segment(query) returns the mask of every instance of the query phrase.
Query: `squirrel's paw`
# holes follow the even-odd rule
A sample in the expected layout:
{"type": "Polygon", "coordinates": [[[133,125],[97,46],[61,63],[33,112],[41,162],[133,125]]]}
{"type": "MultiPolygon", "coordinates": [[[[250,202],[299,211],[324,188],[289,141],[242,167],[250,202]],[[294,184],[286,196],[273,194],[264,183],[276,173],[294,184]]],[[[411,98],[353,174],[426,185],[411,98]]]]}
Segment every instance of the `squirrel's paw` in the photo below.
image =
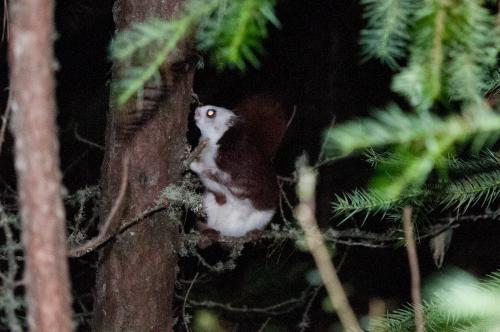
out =
{"type": "Polygon", "coordinates": [[[199,161],[194,161],[190,163],[190,169],[194,172],[198,174],[201,174],[203,171],[204,170],[203,163],[199,161]]]}

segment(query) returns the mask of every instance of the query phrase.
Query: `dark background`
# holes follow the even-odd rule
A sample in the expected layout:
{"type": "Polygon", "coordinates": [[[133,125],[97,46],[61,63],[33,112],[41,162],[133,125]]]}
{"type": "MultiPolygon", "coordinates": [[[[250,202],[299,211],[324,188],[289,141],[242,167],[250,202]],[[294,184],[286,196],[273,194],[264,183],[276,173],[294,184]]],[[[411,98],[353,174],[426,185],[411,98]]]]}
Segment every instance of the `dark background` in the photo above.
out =
{"type": "MultiPolygon", "coordinates": [[[[361,9],[357,1],[299,1],[283,0],[278,3],[277,14],[283,29],[272,28],[265,44],[266,53],[261,57],[262,65],[257,69],[250,68],[243,73],[230,71],[217,72],[206,59],[204,69],[197,71],[194,90],[204,104],[214,104],[229,107],[234,106],[243,96],[263,92],[279,96],[298,110],[276,162],[279,174],[286,175],[293,170],[295,158],[305,151],[315,160],[321,144],[321,134],[335,116],[337,122],[368,114],[370,109],[382,106],[396,97],[389,92],[391,71],[376,61],[362,63],[358,41],[359,31],[364,23],[361,17],[361,9]]],[[[61,166],[64,184],[69,192],[98,183],[103,150],[82,141],[81,137],[102,146],[108,101],[111,64],[108,60],[107,46],[114,33],[111,0],[58,0],[56,11],[57,28],[56,55],[60,67],[57,73],[58,124],[61,149],[61,166]]],[[[198,270],[205,278],[194,286],[190,296],[195,299],[208,299],[236,305],[265,306],[298,296],[308,287],[305,275],[315,267],[308,254],[298,251],[293,243],[248,245],[239,259],[236,270],[218,274],[207,274],[196,258],[181,258],[178,294],[184,294],[190,281],[198,270]]],[[[371,249],[367,248],[337,246],[335,262],[343,261],[339,274],[349,293],[356,312],[361,316],[367,313],[369,299],[381,298],[394,307],[409,300],[409,273],[404,248],[371,249]]],[[[499,226],[491,222],[483,221],[461,225],[456,231],[444,265],[460,266],[480,276],[500,267],[498,234],[499,226]]],[[[330,206],[333,195],[366,184],[370,174],[369,166],[359,160],[351,159],[321,168],[318,195],[318,219],[322,225],[332,224],[330,206]]],[[[90,316],[84,312],[82,304],[91,312],[93,277],[96,255],[91,255],[71,262],[74,297],[81,300],[75,302],[75,309],[84,319],[90,316]]],[[[8,134],[0,159],[0,193],[4,204],[14,204],[15,180],[12,161],[12,137],[8,134]]],[[[323,312],[322,302],[326,295],[322,289],[310,309],[312,331],[326,331],[335,320],[335,315],[323,312]]],[[[242,331],[254,331],[267,319],[266,315],[234,313],[214,310],[223,320],[240,322],[236,327],[242,331]]],[[[304,306],[284,315],[271,318],[269,326],[293,331],[302,318],[304,306]]],[[[6,102],[8,83],[5,40],[1,43],[0,64],[0,104],[3,111],[6,102]]],[[[424,278],[436,272],[426,240],[419,247],[421,267],[424,278]]],[[[215,262],[228,253],[223,248],[211,248],[202,253],[207,260],[215,262]]],[[[392,224],[370,219],[363,228],[370,230],[383,230],[392,224]]],[[[196,129],[187,134],[191,142],[196,141],[196,129]]],[[[341,227],[359,226],[354,219],[341,227]]],[[[86,331],[89,326],[83,323],[79,330],[86,331]]]]}

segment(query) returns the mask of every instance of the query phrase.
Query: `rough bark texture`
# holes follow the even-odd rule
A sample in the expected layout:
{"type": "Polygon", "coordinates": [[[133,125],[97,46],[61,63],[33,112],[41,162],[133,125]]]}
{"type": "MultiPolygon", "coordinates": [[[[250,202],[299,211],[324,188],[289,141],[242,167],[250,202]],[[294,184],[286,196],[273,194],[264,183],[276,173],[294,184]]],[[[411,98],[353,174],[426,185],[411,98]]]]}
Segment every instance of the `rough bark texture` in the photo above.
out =
{"type": "Polygon", "coordinates": [[[9,54],[12,101],[11,105],[13,113],[12,131],[15,138],[15,165],[18,181],[18,187],[22,225],[22,240],[25,252],[25,278],[29,328],[33,331],[72,331],[71,312],[71,303],[66,251],[65,226],[65,215],[61,195],[61,176],[59,167],[55,117],[54,70],[53,43],[54,38],[53,21],[54,4],[52,0],[17,0],[11,2],[9,54]]]}
{"type": "MultiPolygon", "coordinates": [[[[105,158],[102,169],[103,205],[102,217],[105,217],[113,204],[119,188],[123,156],[127,150],[130,158],[127,194],[118,217],[114,220],[110,230],[116,229],[123,222],[131,219],[147,208],[152,206],[160,191],[171,183],[181,178],[187,125],[187,118],[191,95],[193,72],[188,70],[181,73],[173,70],[173,65],[182,63],[186,58],[189,48],[187,43],[183,43],[173,57],[162,66],[162,91],[151,92],[152,100],[147,100],[148,106],[152,102],[157,103],[156,111],[151,114],[145,114],[147,121],[142,121],[133,134],[124,139],[121,134],[128,121],[127,117],[136,118],[142,111],[135,108],[145,104],[132,102],[124,109],[112,109],[108,117],[105,158]]],[[[172,305],[177,259],[175,249],[178,236],[178,227],[163,214],[159,213],[130,228],[105,247],[101,253],[97,276],[94,327],[95,331],[167,331],[172,329],[173,312],[172,305]]],[[[114,15],[118,30],[124,29],[134,22],[141,21],[153,16],[170,19],[178,9],[181,0],[162,1],[158,0],[119,0],[115,2],[114,15]]],[[[148,98],[148,89],[144,90],[144,99],[148,98]]],[[[119,69],[115,66],[115,75],[119,69]]]]}

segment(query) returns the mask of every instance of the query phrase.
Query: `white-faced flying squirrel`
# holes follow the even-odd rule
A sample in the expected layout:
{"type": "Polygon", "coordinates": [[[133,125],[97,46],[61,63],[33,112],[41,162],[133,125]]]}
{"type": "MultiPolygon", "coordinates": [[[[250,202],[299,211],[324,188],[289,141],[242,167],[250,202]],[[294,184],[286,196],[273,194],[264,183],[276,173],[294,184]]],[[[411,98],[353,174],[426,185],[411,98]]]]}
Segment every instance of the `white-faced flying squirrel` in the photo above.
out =
{"type": "Polygon", "coordinates": [[[200,140],[205,140],[207,145],[201,153],[199,159],[191,163],[190,167],[200,178],[205,188],[203,201],[207,216],[207,226],[223,235],[230,236],[245,236],[248,232],[262,230],[270,221],[276,210],[279,192],[273,160],[287,128],[287,113],[281,103],[269,96],[259,95],[245,100],[233,110],[209,105],[200,107],[195,110],[195,121],[201,132],[200,140]]]}

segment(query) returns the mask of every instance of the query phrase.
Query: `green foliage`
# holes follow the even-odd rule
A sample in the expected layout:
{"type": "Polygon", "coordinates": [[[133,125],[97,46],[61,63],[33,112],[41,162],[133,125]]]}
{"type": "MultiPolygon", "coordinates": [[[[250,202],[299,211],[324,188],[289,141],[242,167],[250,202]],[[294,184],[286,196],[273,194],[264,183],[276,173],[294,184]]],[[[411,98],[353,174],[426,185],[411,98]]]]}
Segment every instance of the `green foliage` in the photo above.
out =
{"type": "MultiPolygon", "coordinates": [[[[381,219],[388,216],[394,220],[393,215],[398,215],[402,208],[409,205],[415,208],[430,211],[437,209],[447,209],[452,208],[464,212],[472,206],[490,207],[500,195],[500,172],[498,168],[500,164],[500,157],[491,151],[487,150],[466,160],[450,156],[443,160],[443,166],[448,172],[448,177],[443,177],[438,183],[429,182],[420,188],[411,187],[403,190],[398,197],[389,197],[375,189],[356,189],[351,192],[336,196],[332,204],[333,214],[339,216],[344,216],[342,222],[357,214],[364,214],[365,221],[369,215],[381,215],[381,219]]],[[[378,166],[382,169],[393,169],[391,174],[395,173],[394,169],[404,168],[407,160],[400,155],[388,152],[378,153],[372,149],[365,154],[365,160],[374,167],[378,166]]]]}
{"type": "Polygon", "coordinates": [[[246,0],[244,1],[226,1],[219,8],[215,16],[211,19],[203,20],[198,31],[197,39],[199,49],[211,51],[214,63],[220,68],[228,66],[244,70],[247,62],[251,63],[254,67],[258,67],[260,63],[256,55],[263,53],[261,42],[267,35],[267,23],[270,22],[277,27],[281,26],[274,13],[274,0],[246,0]]]}
{"type": "Polygon", "coordinates": [[[409,27],[412,22],[412,15],[416,7],[416,1],[412,0],[363,0],[361,1],[365,8],[363,17],[368,21],[366,26],[361,32],[360,44],[362,46],[365,59],[376,57],[394,69],[399,67],[397,60],[405,56],[407,51],[406,47],[410,37],[409,27]]]}
{"type": "Polygon", "coordinates": [[[450,172],[455,173],[459,175],[480,173],[486,171],[493,170],[499,167],[500,163],[500,156],[492,151],[490,150],[486,150],[481,153],[473,156],[466,160],[461,159],[454,156],[449,156],[447,161],[450,172]]]}
{"type": "Polygon", "coordinates": [[[490,144],[497,139],[500,132],[500,115],[482,106],[472,107],[460,115],[453,114],[443,118],[438,117],[428,112],[416,113],[405,113],[395,105],[391,105],[384,111],[377,111],[372,118],[357,120],[341,124],[327,132],[327,138],[328,152],[332,155],[346,155],[372,148],[392,147],[393,152],[392,156],[400,162],[379,163],[377,167],[378,171],[372,182],[373,187],[378,190],[390,200],[396,199],[406,189],[410,187],[418,188],[423,184],[431,171],[437,166],[443,165],[447,155],[460,143],[469,142],[473,151],[478,151],[486,144],[490,144]]]}
{"type": "Polygon", "coordinates": [[[335,213],[350,216],[355,213],[386,213],[405,204],[418,205],[419,201],[407,202],[417,194],[421,201],[430,195],[445,208],[455,206],[466,208],[475,204],[489,204],[498,197],[498,173],[498,156],[492,159],[482,155],[485,161],[476,161],[469,167],[477,167],[484,163],[494,164],[493,169],[481,169],[480,173],[450,181],[447,177],[448,171],[453,171],[452,161],[454,152],[465,147],[475,153],[496,141],[500,133],[500,114],[486,104],[482,93],[500,87],[496,65],[500,47],[499,28],[495,27],[495,16],[478,0],[425,0],[417,1],[395,0],[363,0],[367,27],[362,31],[360,39],[366,57],[376,57],[393,68],[398,67],[398,60],[408,54],[407,65],[393,77],[392,89],[406,98],[413,110],[405,112],[397,104],[390,104],[383,110],[376,111],[371,117],[347,122],[327,131],[326,138],[327,160],[364,152],[376,170],[368,190],[359,190],[337,197],[333,205],[335,213]],[[431,174],[438,175],[429,180],[431,174]]]}
{"type": "Polygon", "coordinates": [[[482,0],[458,0],[454,1],[438,0],[420,1],[420,6],[415,12],[415,22],[412,28],[412,39],[410,50],[409,65],[394,77],[393,90],[408,98],[409,103],[418,109],[429,109],[436,100],[441,99],[446,100],[450,99],[471,102],[479,102],[482,98],[484,83],[488,78],[486,74],[495,67],[496,59],[499,49],[498,36],[493,15],[486,8],[482,7],[482,0]]]}
{"type": "Polygon", "coordinates": [[[112,59],[122,64],[125,69],[119,72],[119,77],[113,84],[113,98],[118,105],[123,105],[135,95],[141,95],[141,91],[145,83],[149,81],[158,83],[160,79],[159,72],[160,67],[175,50],[179,42],[189,34],[195,33],[198,48],[212,54],[212,59],[219,68],[232,67],[244,70],[248,61],[254,66],[259,66],[257,55],[262,53],[262,41],[267,35],[267,23],[271,22],[275,27],[280,25],[274,13],[274,0],[241,0],[237,1],[217,0],[190,0],[186,4],[179,18],[167,21],[156,18],[152,18],[144,22],[134,24],[129,29],[119,32],[111,46],[111,55],[112,59]]]}
{"type": "Polygon", "coordinates": [[[500,171],[497,170],[490,173],[482,173],[475,175],[466,177],[455,182],[450,183],[443,191],[441,200],[441,204],[446,208],[452,206],[456,206],[464,211],[473,205],[490,206],[500,195],[500,171]]]}
{"type": "Polygon", "coordinates": [[[344,215],[345,217],[342,222],[356,214],[363,213],[365,214],[364,221],[368,218],[369,215],[376,214],[381,214],[383,219],[387,213],[392,214],[397,212],[397,210],[407,205],[412,205],[414,206],[420,204],[420,199],[425,193],[421,191],[406,192],[398,198],[391,198],[376,190],[370,190],[356,189],[349,193],[345,193],[341,195],[337,195],[332,205],[333,210],[336,215],[344,215]]]}
{"type": "MultiPolygon", "coordinates": [[[[426,327],[427,331],[454,332],[476,331],[486,332],[498,330],[500,322],[498,315],[500,308],[500,273],[496,272],[481,282],[462,271],[455,270],[431,282],[427,290],[426,300],[423,305],[426,319],[426,327]]],[[[374,324],[373,332],[383,331],[388,332],[395,332],[414,331],[413,309],[409,306],[388,315],[374,324]]]]}

